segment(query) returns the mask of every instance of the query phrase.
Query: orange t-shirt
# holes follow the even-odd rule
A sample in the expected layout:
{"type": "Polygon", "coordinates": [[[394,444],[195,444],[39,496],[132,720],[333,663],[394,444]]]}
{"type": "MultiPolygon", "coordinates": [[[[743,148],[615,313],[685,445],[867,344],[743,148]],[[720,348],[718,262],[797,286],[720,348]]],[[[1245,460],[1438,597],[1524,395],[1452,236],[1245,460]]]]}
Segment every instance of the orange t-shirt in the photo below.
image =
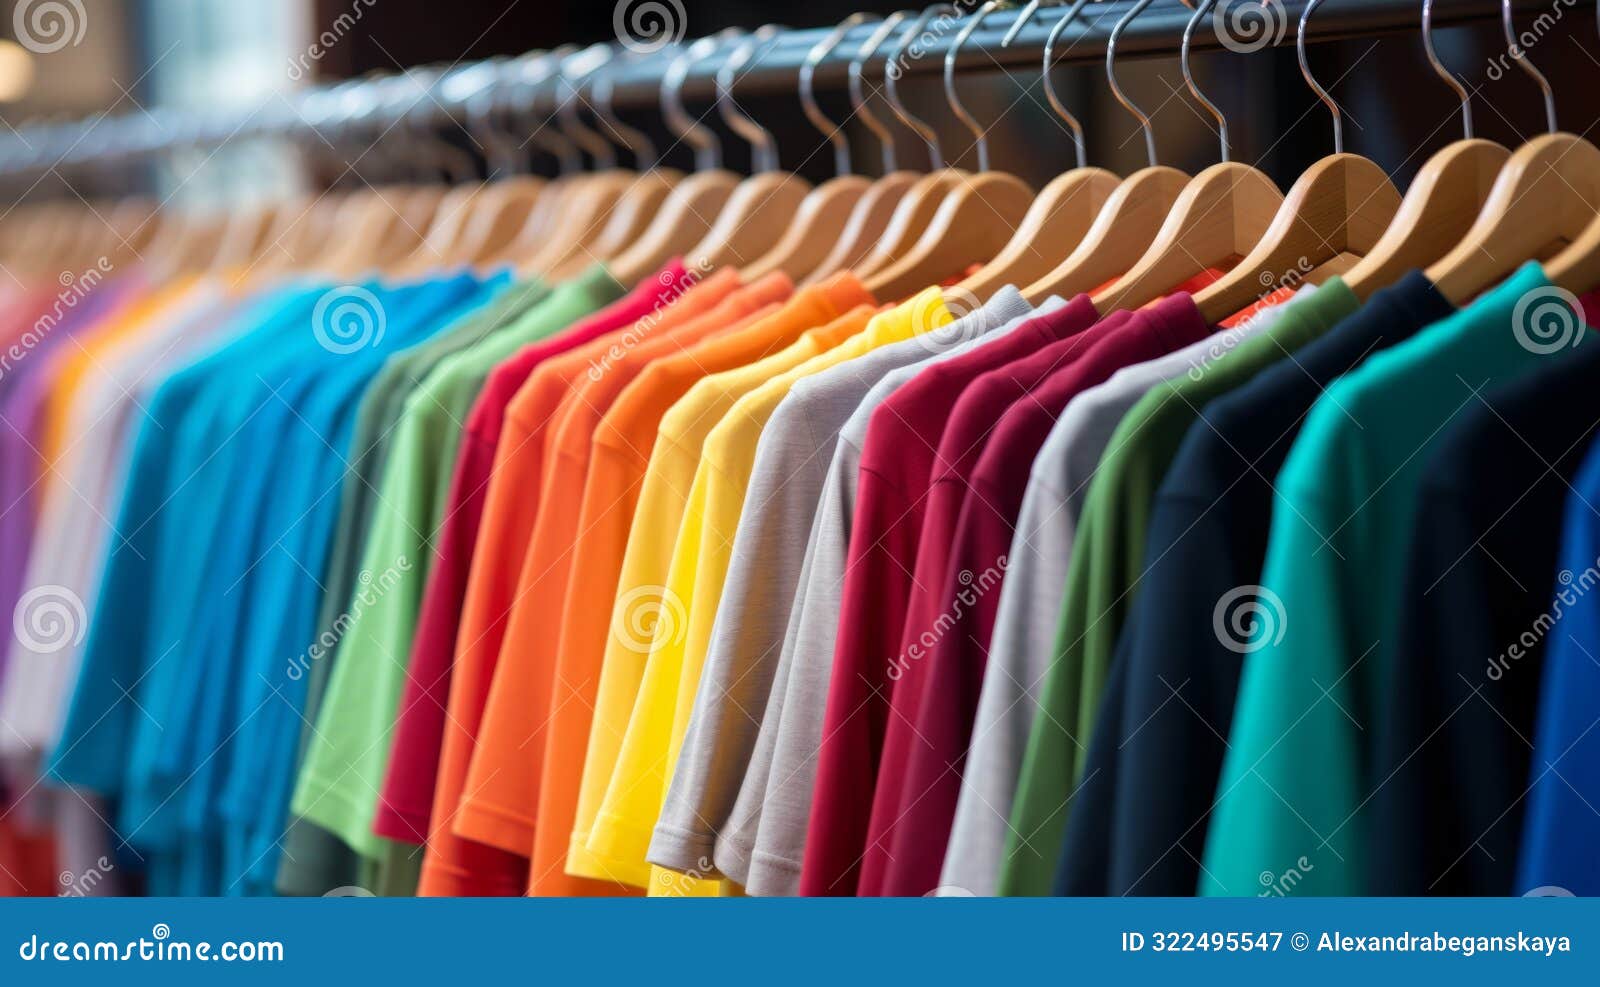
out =
{"type": "Polygon", "coordinates": [[[502,688],[498,677],[487,714],[506,726],[505,734],[481,745],[472,778],[485,780],[484,787],[471,786],[477,798],[492,790],[491,777],[527,772],[535,780],[501,804],[504,811],[526,815],[531,825],[529,894],[547,896],[622,891],[623,885],[567,875],[563,867],[576,810],[583,758],[574,755],[586,745],[614,593],[644,472],[661,415],[702,376],[756,361],[790,344],[805,331],[831,321],[858,300],[861,291],[840,280],[831,286],[808,289],[783,306],[769,308],[688,350],[652,360],[620,394],[600,421],[579,435],[588,466],[572,531],[579,533],[567,574],[567,585],[587,591],[563,594],[559,637],[549,631],[547,608],[522,592],[505,639],[506,654],[549,654],[543,669],[551,684],[540,690],[502,688]],[[542,764],[528,762],[527,743],[530,730],[543,728],[542,764]]]}
{"type": "MultiPolygon", "coordinates": [[[[553,632],[562,607],[574,544],[580,534],[578,513],[588,464],[589,438],[599,418],[638,371],[653,358],[681,352],[743,320],[754,311],[788,296],[794,287],[787,275],[775,274],[732,294],[686,321],[627,346],[616,344],[606,350],[603,362],[590,363],[586,380],[564,401],[548,439],[541,478],[522,477],[522,492],[538,491],[533,532],[514,574],[516,580],[486,701],[457,815],[458,833],[525,858],[532,842],[534,797],[541,761],[544,717],[557,638],[553,632]],[[526,647],[506,648],[518,619],[545,627],[526,647]],[[504,692],[520,698],[510,708],[493,698],[504,692]]],[[[508,408],[507,421],[514,428],[530,414],[517,397],[508,408]]]]}
{"type": "MultiPolygon", "coordinates": [[[[448,715],[455,728],[446,732],[440,755],[433,816],[452,824],[436,826],[425,855],[417,893],[427,896],[450,896],[460,889],[459,876],[471,861],[486,867],[488,857],[473,855],[461,845],[464,839],[499,847],[456,812],[465,784],[475,739],[526,546],[534,531],[541,476],[547,475],[554,429],[564,401],[586,380],[585,374],[605,364],[614,350],[674,329],[722,301],[738,287],[738,274],[732,270],[716,272],[680,295],[674,302],[634,323],[540,363],[507,406],[484,503],[483,518],[472,557],[453,663],[448,715]]],[[[524,844],[515,849],[519,857],[527,852],[524,844]]],[[[503,874],[508,883],[521,878],[503,874]]]]}

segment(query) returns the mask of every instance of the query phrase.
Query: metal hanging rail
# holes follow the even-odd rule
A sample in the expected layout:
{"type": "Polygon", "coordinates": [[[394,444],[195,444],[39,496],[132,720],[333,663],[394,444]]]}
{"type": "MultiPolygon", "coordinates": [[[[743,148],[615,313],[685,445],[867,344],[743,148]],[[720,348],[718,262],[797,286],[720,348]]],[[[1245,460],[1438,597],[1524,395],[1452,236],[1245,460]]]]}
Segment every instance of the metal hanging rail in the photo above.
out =
{"type": "MultiPolygon", "coordinates": [[[[377,136],[398,125],[442,125],[488,108],[550,114],[573,91],[560,72],[572,59],[596,58],[596,49],[608,48],[612,57],[600,59],[615,106],[657,106],[666,68],[692,41],[682,39],[642,53],[616,43],[584,51],[562,50],[410,71],[312,87],[244,110],[210,113],[157,109],[62,123],[26,126],[0,139],[0,177],[14,177],[91,164],[109,164],[190,147],[204,149],[252,138],[316,140],[334,132],[341,137],[377,136]]],[[[1058,6],[1041,8],[1005,47],[1001,43],[1019,18],[1019,9],[997,10],[983,19],[959,54],[957,68],[968,72],[1000,68],[1036,71],[1046,39],[1061,15],[1058,6]]],[[[1420,0],[1342,0],[1322,6],[1308,28],[1308,40],[1320,42],[1420,30],[1420,0]]],[[[737,77],[738,93],[792,90],[808,52],[834,28],[779,31],[737,77]]],[[[1180,0],[1157,0],[1126,29],[1118,44],[1119,58],[1175,53],[1192,11],[1180,0]]],[[[1108,31],[1136,0],[1097,0],[1066,27],[1056,47],[1058,63],[1101,61],[1108,31]]],[[[1265,31],[1272,46],[1290,45],[1306,0],[1236,0],[1219,4],[1215,15],[1265,31]]],[[[944,52],[970,15],[937,17],[909,47],[900,67],[907,76],[940,72],[944,52]]],[[[817,87],[844,87],[849,56],[878,26],[870,20],[851,29],[814,71],[817,87]]],[[[691,102],[709,103],[730,36],[688,66],[681,94],[691,102]]],[[[1435,26],[1495,20],[1500,14],[1499,0],[1455,0],[1434,10],[1435,26]]],[[[1191,50],[1204,51],[1226,47],[1215,30],[1196,35],[1191,50]]],[[[1514,0],[1517,10],[1546,9],[1546,0],[1514,0]]],[[[1252,34],[1249,50],[1269,44],[1252,34]]],[[[969,1],[959,5],[967,12],[977,5],[969,1]]]]}

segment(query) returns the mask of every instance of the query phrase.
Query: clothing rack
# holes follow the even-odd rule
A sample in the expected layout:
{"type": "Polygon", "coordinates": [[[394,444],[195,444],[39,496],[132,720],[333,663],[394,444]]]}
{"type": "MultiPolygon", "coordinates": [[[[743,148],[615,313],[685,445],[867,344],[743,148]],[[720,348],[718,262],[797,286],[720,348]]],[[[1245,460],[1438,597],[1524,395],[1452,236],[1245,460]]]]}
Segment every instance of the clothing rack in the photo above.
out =
{"type": "MultiPolygon", "coordinates": [[[[75,166],[114,164],[189,148],[206,150],[236,141],[259,138],[314,140],[329,133],[377,136],[398,125],[438,126],[460,121],[460,114],[491,109],[551,112],[574,92],[571,77],[561,75],[566,61],[586,53],[559,51],[417,69],[308,88],[291,97],[276,97],[253,107],[214,113],[158,108],[59,123],[24,126],[0,139],[0,178],[28,177],[75,166]]],[[[988,14],[956,55],[956,70],[1037,69],[1048,36],[1064,9],[1048,5],[1036,12],[1006,47],[1001,44],[1021,14],[1018,8],[988,14]]],[[[1306,28],[1307,41],[1322,42],[1416,31],[1420,7],[1416,0],[1341,0],[1321,6],[1306,28]]],[[[657,106],[666,69],[692,42],[686,39],[643,54],[610,43],[611,57],[595,72],[605,72],[616,107],[657,106]]],[[[737,76],[736,95],[792,89],[807,55],[832,27],[778,31],[737,76]]],[[[1192,12],[1181,0],[1156,0],[1128,26],[1117,44],[1118,58],[1175,53],[1192,12]]],[[[1095,0],[1067,27],[1056,44],[1056,64],[1103,61],[1109,31],[1137,0],[1095,0]]],[[[1307,0],[1240,0],[1219,5],[1212,15],[1236,17],[1246,24],[1264,21],[1280,46],[1292,45],[1307,0]]],[[[920,36],[921,56],[902,58],[906,75],[936,75],[943,70],[945,53],[977,4],[964,0],[954,6],[961,14],[937,16],[920,36]]],[[[843,86],[849,61],[878,25],[870,20],[849,30],[814,70],[818,88],[843,86]]],[[[680,94],[692,104],[715,99],[716,75],[734,35],[711,56],[694,59],[686,69],[680,94]]],[[[1456,0],[1435,10],[1435,23],[1442,27],[1495,20],[1502,10],[1497,0],[1456,0]]],[[[1190,49],[1203,52],[1225,47],[1214,30],[1196,31],[1190,49]]],[[[1515,10],[1548,10],[1549,3],[1514,0],[1515,10]]],[[[894,55],[893,40],[880,47],[874,65],[894,55]]]]}

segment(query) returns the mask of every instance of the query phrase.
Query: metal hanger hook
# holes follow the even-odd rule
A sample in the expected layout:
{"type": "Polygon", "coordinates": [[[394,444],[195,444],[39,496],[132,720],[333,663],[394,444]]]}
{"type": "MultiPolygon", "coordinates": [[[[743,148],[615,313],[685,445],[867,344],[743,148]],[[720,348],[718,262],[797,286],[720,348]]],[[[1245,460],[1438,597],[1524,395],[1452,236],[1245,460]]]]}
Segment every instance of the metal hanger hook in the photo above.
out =
{"type": "Polygon", "coordinates": [[[709,37],[696,40],[683,51],[674,57],[663,74],[660,91],[660,102],[664,121],[675,135],[693,148],[696,171],[718,170],[721,166],[722,154],[721,141],[715,132],[688,114],[682,99],[682,90],[691,63],[710,57],[720,44],[717,38],[709,37]]]}
{"type": "Polygon", "coordinates": [[[897,157],[893,133],[872,111],[863,90],[863,71],[866,62],[874,56],[881,45],[906,18],[910,16],[907,12],[900,11],[889,14],[866,40],[848,66],[848,88],[853,111],[880,142],[884,175],[897,171],[897,157]]]}
{"type": "MultiPolygon", "coordinates": [[[[1053,26],[1046,39],[1043,50],[1041,80],[1048,102],[1052,109],[1072,131],[1078,169],[1086,167],[1086,147],[1083,127],[1077,117],[1070,112],[1055,90],[1051,75],[1054,59],[1054,49],[1067,25],[1073,21],[1089,0],[1076,0],[1065,15],[1053,26]]],[[[1031,0],[1020,12],[1001,44],[1001,48],[1008,47],[1026,25],[1040,5],[1040,0],[1031,0]]]]}
{"type": "Polygon", "coordinates": [[[904,69],[903,61],[906,49],[914,38],[919,37],[936,14],[948,11],[950,15],[958,14],[958,9],[951,4],[934,4],[923,11],[898,41],[885,66],[885,85],[887,98],[893,111],[900,120],[920,137],[928,147],[933,171],[941,169],[945,166],[937,132],[928,124],[910,113],[899,96],[897,82],[904,69]]]}
{"type": "Polygon", "coordinates": [[[1157,165],[1156,144],[1151,118],[1128,98],[1117,82],[1114,67],[1116,46],[1120,37],[1130,23],[1151,4],[1152,0],[1138,0],[1113,28],[1107,42],[1106,59],[1106,71],[1109,84],[1115,98],[1139,123],[1144,135],[1149,165],[1153,167],[1157,165]]]}
{"type": "Polygon", "coordinates": [[[1502,22],[1509,55],[1535,82],[1541,88],[1546,114],[1548,132],[1553,133],[1558,131],[1556,111],[1552,87],[1545,76],[1528,58],[1526,52],[1516,39],[1513,17],[1513,0],[1502,0],[1502,22]]]}
{"type": "Polygon", "coordinates": [[[762,27],[741,41],[719,69],[716,76],[717,110],[729,127],[752,145],[752,171],[756,173],[777,170],[778,156],[774,136],[738,106],[733,89],[739,71],[748,65],[754,67],[758,54],[782,29],[777,25],[768,24],[762,27]]]}
{"type": "Polygon", "coordinates": [[[1200,90],[1192,75],[1189,57],[1192,37],[1197,26],[1215,4],[1217,0],[1201,0],[1185,27],[1180,46],[1180,66],[1185,83],[1193,98],[1213,116],[1218,125],[1220,145],[1220,161],[1226,163],[1230,161],[1230,145],[1227,120],[1221,109],[1200,90]]]}
{"type": "Polygon", "coordinates": [[[814,93],[814,76],[816,68],[831,51],[837,47],[852,28],[860,24],[876,19],[876,15],[857,12],[842,21],[820,41],[808,51],[800,69],[799,86],[803,109],[808,119],[819,130],[832,146],[835,160],[835,174],[842,176],[851,174],[851,159],[849,143],[842,127],[829,119],[817,104],[814,93]]]}
{"type": "Polygon", "coordinates": [[[975,14],[971,16],[959,32],[945,54],[943,65],[943,80],[946,99],[952,111],[973,135],[980,173],[989,171],[989,157],[986,131],[964,106],[959,99],[954,82],[956,63],[960,50],[986,16],[1002,6],[1001,0],[986,0],[975,14]]]}
{"type": "Polygon", "coordinates": [[[558,96],[562,85],[567,88],[566,95],[560,97],[557,111],[558,125],[570,140],[589,153],[594,160],[596,170],[613,170],[616,166],[615,147],[602,134],[583,123],[578,112],[579,103],[585,103],[583,87],[612,57],[610,47],[598,43],[583,50],[563,61],[558,72],[558,96]]]}
{"type": "Polygon", "coordinates": [[[1472,112],[1468,90],[1461,82],[1442,62],[1435,50],[1432,33],[1432,14],[1434,0],[1423,0],[1421,27],[1422,39],[1427,60],[1435,73],[1454,91],[1460,101],[1464,138],[1470,140],[1473,135],[1472,112]]]}
{"type": "Polygon", "coordinates": [[[1329,110],[1332,117],[1335,154],[1343,153],[1342,113],[1338,104],[1313,76],[1307,59],[1305,43],[1309,18],[1324,0],[1308,0],[1297,27],[1296,40],[1297,58],[1303,78],[1316,96],[1329,110]]]}
{"type": "Polygon", "coordinates": [[[613,65],[604,66],[596,75],[591,87],[596,117],[609,134],[613,141],[627,148],[634,159],[635,170],[643,172],[654,168],[659,162],[659,157],[654,141],[645,133],[623,122],[616,114],[614,106],[614,92],[613,65]]]}

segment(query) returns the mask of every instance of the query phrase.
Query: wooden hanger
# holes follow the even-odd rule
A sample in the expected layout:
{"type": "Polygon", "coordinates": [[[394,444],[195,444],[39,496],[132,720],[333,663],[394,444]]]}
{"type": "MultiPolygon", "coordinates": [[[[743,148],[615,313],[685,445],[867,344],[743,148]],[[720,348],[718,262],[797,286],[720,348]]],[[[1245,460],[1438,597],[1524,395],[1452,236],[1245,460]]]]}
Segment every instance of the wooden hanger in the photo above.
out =
{"type": "MultiPolygon", "coordinates": [[[[988,148],[984,130],[962,105],[954,85],[955,62],[958,51],[987,14],[999,7],[997,0],[988,0],[967,22],[944,55],[944,88],[946,99],[955,115],[973,134],[980,172],[965,179],[944,199],[925,231],[908,253],[866,279],[867,289],[880,299],[900,299],[961,274],[971,263],[991,261],[1006,247],[1035,198],[1032,188],[1015,176],[989,170],[988,148]]],[[[921,33],[935,7],[925,11],[898,47],[903,50],[908,39],[921,33]]]]}
{"type": "Polygon", "coordinates": [[[1470,98],[1465,86],[1441,63],[1434,48],[1431,30],[1433,0],[1423,0],[1422,36],[1425,52],[1432,68],[1460,99],[1464,136],[1430,157],[1413,180],[1387,230],[1364,258],[1342,276],[1345,283],[1363,301],[1379,288],[1393,283],[1405,273],[1438,260],[1461,242],[1483,208],[1494,182],[1512,152],[1498,143],[1473,138],[1470,98]]]}
{"type": "Polygon", "coordinates": [[[786,233],[811,187],[807,181],[790,173],[777,171],[776,147],[769,132],[737,107],[731,91],[737,71],[754,58],[757,50],[777,29],[769,25],[739,42],[716,76],[717,109],[729,126],[752,143],[755,174],[740,183],[701,241],[688,251],[688,264],[702,273],[728,266],[741,267],[763,256],[786,233]]]}
{"type": "Polygon", "coordinates": [[[1211,268],[1232,268],[1261,241],[1284,198],[1274,182],[1254,167],[1230,161],[1227,119],[1220,109],[1199,90],[1190,71],[1188,58],[1192,32],[1216,1],[1205,0],[1197,5],[1185,29],[1180,48],[1180,67],[1190,94],[1217,120],[1222,162],[1202,170],[1184,188],[1146,252],[1121,278],[1092,297],[1099,312],[1141,308],[1171,292],[1173,288],[1211,268]]]}
{"type": "Polygon", "coordinates": [[[1503,0],[1502,17],[1506,41],[1516,60],[1542,89],[1549,132],[1531,140],[1513,152],[1496,179],[1480,214],[1459,244],[1424,273],[1453,304],[1461,305],[1501,280],[1529,259],[1552,260],[1558,284],[1578,283],[1584,278],[1590,230],[1600,212],[1600,150],[1584,138],[1557,130],[1553,93],[1547,80],[1517,45],[1509,0],[1503,0]]]}
{"type": "Polygon", "coordinates": [[[1305,54],[1306,24],[1321,0],[1309,0],[1300,20],[1296,40],[1301,72],[1310,88],[1329,109],[1333,119],[1335,153],[1313,164],[1290,189],[1261,242],[1228,274],[1195,295],[1195,303],[1207,321],[1216,324],[1248,307],[1274,286],[1303,282],[1314,284],[1348,270],[1378,242],[1398,210],[1400,195],[1383,171],[1367,158],[1343,152],[1341,112],[1337,104],[1312,76],[1305,54]]]}
{"type": "Polygon", "coordinates": [[[868,14],[856,13],[845,19],[807,52],[799,73],[799,94],[806,117],[831,144],[834,155],[836,176],[813,189],[803,200],[787,230],[767,252],[741,269],[745,278],[752,281],[779,270],[796,281],[813,272],[839,244],[859,205],[873,184],[869,179],[851,174],[850,148],[842,128],[827,118],[816,101],[814,91],[815,68],[839,43],[852,27],[868,19],[868,14]]]}
{"type": "MultiPolygon", "coordinates": [[[[1120,18],[1108,37],[1106,61],[1107,80],[1114,97],[1138,120],[1145,139],[1148,166],[1128,176],[1110,193],[1090,226],[1063,261],[1023,289],[1023,296],[1036,306],[1052,296],[1071,297],[1094,290],[1126,274],[1147,253],[1191,179],[1181,171],[1157,164],[1154,131],[1149,117],[1126,96],[1117,83],[1114,67],[1116,44],[1131,21],[1148,6],[1151,0],[1142,0],[1120,18]]],[[[1073,9],[1057,26],[1056,35],[1073,16],[1073,9]]]]}

